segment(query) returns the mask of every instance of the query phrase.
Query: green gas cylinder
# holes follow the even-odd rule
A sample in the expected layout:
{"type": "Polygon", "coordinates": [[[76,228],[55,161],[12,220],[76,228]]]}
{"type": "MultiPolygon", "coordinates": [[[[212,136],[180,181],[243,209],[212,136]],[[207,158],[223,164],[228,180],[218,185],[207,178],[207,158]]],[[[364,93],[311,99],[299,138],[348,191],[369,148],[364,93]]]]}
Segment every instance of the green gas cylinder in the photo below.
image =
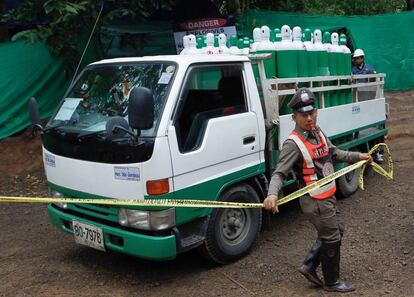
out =
{"type": "Polygon", "coordinates": [[[318,76],[330,76],[329,67],[328,54],[325,46],[322,42],[322,34],[321,30],[318,29],[314,31],[314,40],[315,50],[317,51],[318,63],[318,76]]]}
{"type": "Polygon", "coordinates": [[[311,34],[312,36],[311,30],[307,28],[307,29],[304,30],[303,35],[303,43],[307,52],[308,57],[307,62],[308,60],[308,72],[309,76],[317,76],[319,75],[318,70],[318,53],[317,48],[311,40],[312,38],[311,34]]]}
{"type": "Polygon", "coordinates": [[[328,55],[328,59],[329,75],[332,76],[337,75],[338,71],[337,66],[337,62],[336,55],[333,55],[333,48],[331,42],[331,34],[328,32],[324,32],[323,37],[323,45],[324,43],[326,50],[327,48],[328,55]]]}
{"type": "Polygon", "coordinates": [[[235,55],[240,55],[242,53],[240,49],[238,47],[238,41],[237,36],[233,34],[232,36],[231,34],[230,41],[229,50],[230,54],[235,55]]]}
{"type": "Polygon", "coordinates": [[[196,39],[197,44],[196,47],[197,49],[201,49],[203,46],[203,38],[200,36],[199,35],[196,39]]]}
{"type": "MultiPolygon", "coordinates": [[[[333,57],[334,61],[334,65],[336,66],[335,75],[340,76],[338,75],[343,75],[344,72],[342,60],[343,56],[342,50],[339,45],[339,37],[338,33],[334,32],[331,36],[331,45],[329,48],[329,53],[330,57],[333,57]]],[[[340,105],[345,103],[345,97],[341,95],[344,93],[338,90],[337,91],[333,91],[332,105],[337,106],[335,105],[340,105]]],[[[337,84],[337,82],[334,83],[337,84]]]]}
{"type": "Polygon", "coordinates": [[[279,28],[275,28],[273,31],[274,39],[274,43],[276,43],[276,44],[280,42],[282,40],[281,31],[279,28]]]}
{"type": "MultiPolygon", "coordinates": [[[[331,76],[335,76],[338,74],[337,63],[337,58],[335,54],[334,56],[334,51],[333,47],[331,43],[331,34],[328,32],[324,32],[323,37],[323,43],[325,47],[328,54],[328,61],[329,75],[331,76]]],[[[338,101],[336,94],[332,91],[329,91],[328,93],[327,91],[328,97],[325,97],[325,107],[329,107],[337,105],[338,101]]],[[[332,85],[334,83],[327,83],[328,85],[332,85]]]]}
{"type": "Polygon", "coordinates": [[[250,46],[250,53],[254,54],[255,53],[257,52],[257,47],[261,40],[261,32],[260,28],[255,27],[253,31],[253,41],[250,46]]]}
{"type": "MultiPolygon", "coordinates": [[[[277,70],[279,78],[293,78],[298,77],[298,56],[292,41],[292,33],[290,27],[287,25],[283,25],[281,29],[281,35],[282,39],[278,45],[276,50],[277,60],[277,70]]],[[[292,111],[287,105],[290,100],[293,96],[286,96],[279,111],[281,115],[286,114],[292,113],[292,111]]]]}
{"type": "Polygon", "coordinates": [[[281,31],[282,39],[276,50],[277,60],[277,73],[279,78],[298,77],[298,65],[297,52],[293,44],[291,34],[291,28],[287,25],[283,25],[281,31]]]}
{"type": "MultiPolygon", "coordinates": [[[[352,65],[351,60],[352,62],[351,52],[349,48],[346,45],[347,42],[345,34],[341,34],[340,37],[340,48],[342,49],[343,55],[343,65],[344,75],[351,75],[352,73],[352,65]]],[[[352,103],[352,90],[350,89],[348,90],[343,90],[345,98],[345,104],[352,103]]],[[[346,81],[344,81],[344,83],[349,83],[346,81]]]]}
{"type": "MultiPolygon", "coordinates": [[[[305,29],[303,33],[303,44],[307,53],[308,59],[307,58],[308,64],[308,74],[310,77],[319,75],[318,70],[318,48],[312,41],[312,33],[310,29],[305,29]]],[[[315,103],[314,103],[316,108],[319,108],[319,93],[314,92],[315,98],[315,103]]]]}
{"type": "MultiPolygon", "coordinates": [[[[329,68],[328,55],[327,50],[325,46],[322,42],[322,34],[321,30],[317,29],[314,32],[313,36],[314,42],[314,49],[316,52],[318,63],[318,76],[328,76],[329,74],[329,68]]],[[[330,104],[330,96],[329,92],[324,91],[326,92],[323,92],[324,102],[324,106],[329,108],[330,104]]],[[[322,83],[320,83],[320,87],[321,86],[325,85],[322,83]]],[[[321,98],[319,101],[320,101],[321,104],[321,98]]]]}
{"type": "Polygon", "coordinates": [[[296,26],[293,29],[293,45],[295,49],[293,50],[296,52],[297,56],[297,62],[298,66],[297,70],[298,74],[298,77],[307,77],[309,76],[308,55],[308,54],[302,41],[302,32],[300,27],[296,26]]]}
{"type": "MultiPolygon", "coordinates": [[[[253,42],[250,44],[249,53],[253,54],[257,53],[257,47],[261,41],[261,29],[256,27],[253,31],[253,42]]],[[[257,84],[260,84],[260,78],[257,64],[252,64],[252,67],[255,79],[257,84]]]]}
{"type": "Polygon", "coordinates": [[[259,44],[257,45],[256,49],[257,53],[270,53],[271,55],[271,59],[264,60],[265,71],[267,79],[268,78],[275,77],[277,76],[276,61],[276,53],[274,44],[270,40],[270,30],[268,26],[262,26],[261,29],[261,40],[259,44]]]}

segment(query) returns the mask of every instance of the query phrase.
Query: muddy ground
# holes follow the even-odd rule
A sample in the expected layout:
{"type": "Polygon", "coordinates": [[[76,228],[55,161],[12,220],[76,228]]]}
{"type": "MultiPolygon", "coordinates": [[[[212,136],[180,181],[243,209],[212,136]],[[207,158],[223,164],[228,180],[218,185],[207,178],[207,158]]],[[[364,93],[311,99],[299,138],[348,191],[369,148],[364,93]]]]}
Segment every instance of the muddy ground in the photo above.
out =
{"type": "MultiPolygon", "coordinates": [[[[248,256],[230,265],[216,267],[206,263],[195,251],[179,256],[176,260],[165,262],[151,262],[116,253],[107,254],[74,244],[73,237],[54,228],[49,222],[45,205],[0,203],[0,296],[224,296],[338,296],[312,286],[296,271],[306,251],[312,243],[315,233],[304,218],[296,202],[280,208],[280,214],[272,216],[269,227],[261,232],[261,236],[248,256]]],[[[366,190],[358,192],[352,196],[339,202],[342,218],[347,223],[342,252],[342,278],[354,284],[358,290],[346,296],[414,296],[414,180],[412,173],[414,166],[414,125],[413,121],[414,103],[414,91],[386,93],[391,112],[389,142],[395,162],[395,178],[392,182],[373,174],[366,177],[366,190]]],[[[47,189],[43,169],[39,139],[31,139],[27,131],[20,135],[0,140],[0,195],[29,196],[47,196],[47,189]]]]}

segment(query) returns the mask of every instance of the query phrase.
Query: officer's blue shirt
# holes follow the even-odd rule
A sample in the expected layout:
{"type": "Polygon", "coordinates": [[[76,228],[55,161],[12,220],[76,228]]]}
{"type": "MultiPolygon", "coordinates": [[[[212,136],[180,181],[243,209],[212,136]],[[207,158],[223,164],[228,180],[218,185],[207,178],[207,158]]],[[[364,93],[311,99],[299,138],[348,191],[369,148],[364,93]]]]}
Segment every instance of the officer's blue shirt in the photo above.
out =
{"type": "MultiPolygon", "coordinates": [[[[375,74],[376,72],[374,68],[370,65],[369,64],[365,64],[361,67],[357,67],[355,64],[352,68],[352,74],[356,75],[361,74],[375,74]]],[[[368,82],[368,79],[366,78],[364,79],[358,79],[357,82],[360,83],[368,82]]]]}

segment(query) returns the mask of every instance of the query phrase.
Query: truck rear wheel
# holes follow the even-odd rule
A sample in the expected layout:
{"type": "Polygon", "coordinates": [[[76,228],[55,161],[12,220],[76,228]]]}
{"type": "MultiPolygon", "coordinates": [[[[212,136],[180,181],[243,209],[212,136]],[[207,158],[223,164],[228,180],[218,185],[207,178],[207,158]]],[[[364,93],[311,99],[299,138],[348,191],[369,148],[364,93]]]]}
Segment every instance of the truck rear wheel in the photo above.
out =
{"type": "Polygon", "coordinates": [[[342,176],[337,179],[337,191],[336,196],[339,198],[346,198],[350,196],[357,191],[358,187],[358,179],[360,171],[360,167],[342,176]]]}
{"type": "MultiPolygon", "coordinates": [[[[259,207],[255,209],[251,208],[237,209],[231,208],[215,208],[210,216],[205,239],[202,249],[202,254],[208,259],[218,264],[225,264],[237,260],[249,252],[259,233],[261,228],[262,218],[262,211],[259,207]]],[[[244,184],[240,184],[229,189],[220,196],[220,201],[233,202],[261,203],[256,191],[250,185],[244,184]]]]}

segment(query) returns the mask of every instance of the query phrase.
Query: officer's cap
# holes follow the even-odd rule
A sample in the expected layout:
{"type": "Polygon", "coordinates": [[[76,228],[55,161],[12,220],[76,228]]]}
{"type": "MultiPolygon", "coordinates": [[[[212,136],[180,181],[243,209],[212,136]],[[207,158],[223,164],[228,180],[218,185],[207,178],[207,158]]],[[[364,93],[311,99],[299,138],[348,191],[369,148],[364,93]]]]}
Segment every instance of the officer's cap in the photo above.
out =
{"type": "Polygon", "coordinates": [[[291,100],[288,104],[288,107],[298,112],[308,112],[313,110],[314,108],[314,95],[309,89],[305,88],[299,88],[291,100]]]}

